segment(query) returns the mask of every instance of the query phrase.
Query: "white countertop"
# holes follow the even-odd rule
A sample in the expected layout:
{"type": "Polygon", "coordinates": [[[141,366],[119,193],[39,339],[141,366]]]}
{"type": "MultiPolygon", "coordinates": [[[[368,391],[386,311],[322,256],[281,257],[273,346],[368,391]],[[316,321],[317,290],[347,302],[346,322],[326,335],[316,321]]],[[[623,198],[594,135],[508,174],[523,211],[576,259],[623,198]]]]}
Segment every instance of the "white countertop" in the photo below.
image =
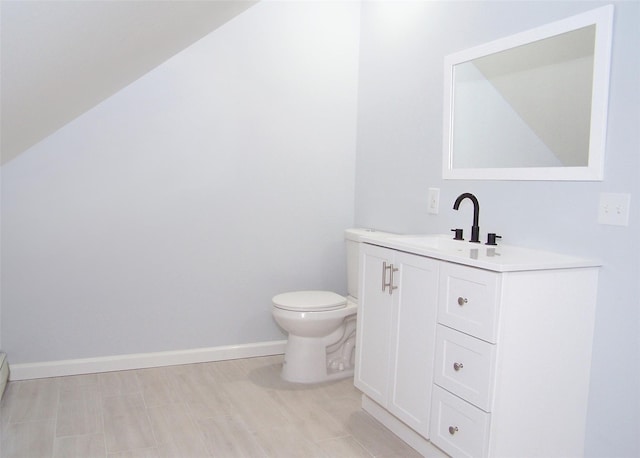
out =
{"type": "Polygon", "coordinates": [[[499,272],[524,271],[590,267],[596,267],[601,265],[600,261],[551,252],[506,245],[499,243],[495,246],[489,246],[482,243],[473,243],[453,240],[452,235],[402,235],[377,232],[371,232],[361,237],[362,242],[446,261],[457,263],[499,272]]]}

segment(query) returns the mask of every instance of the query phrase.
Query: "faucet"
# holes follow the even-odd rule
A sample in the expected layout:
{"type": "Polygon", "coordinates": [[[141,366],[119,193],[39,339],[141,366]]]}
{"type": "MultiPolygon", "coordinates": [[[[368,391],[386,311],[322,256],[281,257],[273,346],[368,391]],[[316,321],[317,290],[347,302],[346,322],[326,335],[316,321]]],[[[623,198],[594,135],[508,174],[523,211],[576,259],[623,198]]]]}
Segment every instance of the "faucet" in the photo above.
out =
{"type": "Polygon", "coordinates": [[[457,197],[453,206],[453,210],[458,210],[461,202],[465,199],[470,199],[474,205],[473,222],[470,242],[479,243],[479,227],[478,223],[479,217],[479,204],[477,198],[473,194],[469,193],[464,193],[457,197]]]}

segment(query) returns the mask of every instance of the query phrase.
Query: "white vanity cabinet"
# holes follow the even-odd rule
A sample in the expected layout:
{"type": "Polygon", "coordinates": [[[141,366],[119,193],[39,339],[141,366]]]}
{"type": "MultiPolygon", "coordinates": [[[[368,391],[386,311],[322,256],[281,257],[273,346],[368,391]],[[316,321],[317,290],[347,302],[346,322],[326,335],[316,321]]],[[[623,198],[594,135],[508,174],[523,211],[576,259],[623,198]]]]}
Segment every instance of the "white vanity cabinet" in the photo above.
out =
{"type": "Polygon", "coordinates": [[[400,252],[371,245],[363,245],[360,254],[360,307],[358,313],[357,332],[355,385],[369,397],[422,436],[428,438],[435,338],[433,331],[436,323],[437,304],[438,262],[432,259],[400,252]]]}
{"type": "Polygon", "coordinates": [[[432,443],[452,457],[578,457],[583,455],[593,333],[599,264],[595,261],[514,247],[489,247],[432,237],[425,242],[415,237],[408,241],[398,238],[372,239],[361,246],[360,299],[357,334],[355,384],[364,393],[362,407],[424,455],[431,453],[432,443]]]}
{"type": "Polygon", "coordinates": [[[583,455],[583,451],[597,282],[597,268],[535,270],[499,273],[456,264],[442,262],[440,268],[437,335],[431,432],[432,442],[453,457],[577,457],[583,455]]]}

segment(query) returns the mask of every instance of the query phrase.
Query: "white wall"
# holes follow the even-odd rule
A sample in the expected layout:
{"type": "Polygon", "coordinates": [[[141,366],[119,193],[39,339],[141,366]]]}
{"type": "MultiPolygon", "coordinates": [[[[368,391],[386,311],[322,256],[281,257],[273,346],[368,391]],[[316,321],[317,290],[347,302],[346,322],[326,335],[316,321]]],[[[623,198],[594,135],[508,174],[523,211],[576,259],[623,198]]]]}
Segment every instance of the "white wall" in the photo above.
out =
{"type": "Polygon", "coordinates": [[[353,224],[359,4],[263,2],[256,5],[2,167],[2,346],[13,364],[123,354],[199,348],[283,339],[270,313],[272,295],[289,289],[324,288],[346,293],[343,230],[353,224]]]}
{"type": "Polygon", "coordinates": [[[468,207],[452,211],[453,200],[462,192],[473,192],[480,201],[480,225],[483,238],[488,231],[503,235],[503,242],[601,258],[604,264],[600,276],[587,431],[586,454],[592,457],[640,457],[640,263],[640,175],[640,55],[637,50],[640,39],[640,2],[616,2],[605,181],[589,183],[563,182],[511,182],[445,181],[441,179],[442,157],[443,65],[445,55],[601,6],[602,2],[520,2],[364,2],[361,20],[356,197],[356,224],[405,233],[447,232],[453,227],[463,227],[468,234],[472,215],[468,207]],[[604,226],[596,224],[599,192],[631,192],[631,218],[629,227],[604,226]],[[427,215],[427,190],[430,186],[441,188],[440,215],[427,215]]]}

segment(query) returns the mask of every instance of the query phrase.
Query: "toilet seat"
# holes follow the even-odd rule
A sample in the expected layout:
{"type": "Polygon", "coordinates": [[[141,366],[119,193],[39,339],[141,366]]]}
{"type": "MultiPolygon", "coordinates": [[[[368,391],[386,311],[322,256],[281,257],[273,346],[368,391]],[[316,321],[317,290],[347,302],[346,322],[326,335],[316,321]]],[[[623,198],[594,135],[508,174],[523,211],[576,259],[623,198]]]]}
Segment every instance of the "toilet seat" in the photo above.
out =
{"type": "Polygon", "coordinates": [[[336,310],[344,308],[347,304],[347,299],[333,292],[327,291],[298,291],[294,292],[283,293],[275,296],[272,300],[274,306],[280,309],[301,312],[315,312],[336,310]]]}

